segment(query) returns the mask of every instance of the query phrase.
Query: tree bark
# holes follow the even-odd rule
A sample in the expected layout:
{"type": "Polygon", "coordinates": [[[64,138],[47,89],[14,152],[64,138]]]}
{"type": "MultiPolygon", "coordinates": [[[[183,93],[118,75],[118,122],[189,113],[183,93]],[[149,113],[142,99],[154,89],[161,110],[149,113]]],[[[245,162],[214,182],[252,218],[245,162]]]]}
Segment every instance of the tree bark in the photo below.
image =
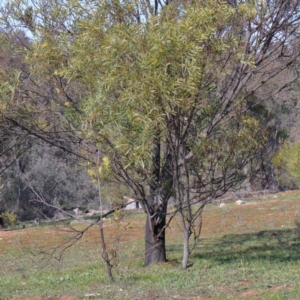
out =
{"type": "Polygon", "coordinates": [[[166,262],[165,236],[165,229],[164,227],[166,223],[166,217],[160,218],[160,222],[156,225],[155,220],[151,220],[148,214],[147,216],[145,230],[145,260],[144,265],[145,267],[157,263],[166,262]]]}
{"type": "Polygon", "coordinates": [[[103,225],[103,221],[101,220],[99,224],[100,236],[101,243],[102,247],[102,257],[104,260],[106,264],[107,272],[110,282],[113,283],[114,281],[114,279],[112,273],[112,267],[113,267],[110,261],[106,247],[106,244],[104,234],[103,225]]]}
{"type": "Polygon", "coordinates": [[[161,147],[160,134],[158,132],[153,144],[152,163],[152,177],[149,183],[150,189],[150,195],[146,199],[146,208],[147,216],[145,230],[145,259],[144,266],[148,266],[155,263],[166,262],[165,235],[166,215],[167,211],[168,201],[171,195],[172,191],[173,178],[172,171],[171,156],[168,147],[166,147],[163,162],[161,156],[161,147]]]}
{"type": "Polygon", "coordinates": [[[182,211],[179,211],[179,216],[181,224],[181,228],[183,232],[183,252],[182,265],[182,269],[187,269],[188,261],[190,253],[189,244],[189,237],[190,239],[189,230],[189,225],[186,225],[184,218],[184,215],[182,211]]]}
{"type": "Polygon", "coordinates": [[[189,256],[190,255],[189,246],[189,235],[188,230],[184,230],[184,237],[183,252],[182,265],[182,269],[187,269],[189,256]]]}

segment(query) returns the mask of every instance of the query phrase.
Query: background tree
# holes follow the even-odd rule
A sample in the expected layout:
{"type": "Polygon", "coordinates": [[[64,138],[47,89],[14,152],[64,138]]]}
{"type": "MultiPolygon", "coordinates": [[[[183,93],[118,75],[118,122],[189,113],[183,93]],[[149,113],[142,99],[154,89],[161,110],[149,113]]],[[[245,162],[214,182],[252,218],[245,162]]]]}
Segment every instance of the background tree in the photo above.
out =
{"type": "Polygon", "coordinates": [[[286,176],[285,183],[277,178],[285,175],[278,173],[278,167],[275,175],[274,166],[272,160],[274,155],[285,142],[294,142],[298,140],[299,136],[299,116],[298,85],[298,80],[294,81],[293,79],[298,77],[298,73],[297,66],[285,70],[269,81],[263,86],[253,95],[254,99],[249,98],[248,102],[260,102],[251,108],[251,114],[266,126],[268,131],[268,142],[265,151],[261,152],[260,158],[261,162],[260,171],[251,180],[251,189],[267,189],[275,191],[294,188],[294,182],[286,176]],[[279,86],[285,86],[287,87],[275,94],[271,94],[274,88],[278,89],[279,86]],[[259,101],[267,95],[271,96],[264,101],[259,101]]]}
{"type": "Polygon", "coordinates": [[[294,188],[299,188],[300,178],[299,168],[300,164],[300,146],[298,141],[294,143],[289,143],[285,144],[281,150],[277,153],[273,159],[273,162],[275,166],[275,171],[278,175],[277,178],[279,182],[283,185],[289,185],[291,180],[294,184],[294,188]]]}
{"type": "MultiPolygon", "coordinates": [[[[77,157],[80,153],[79,147],[72,140],[62,139],[57,130],[50,133],[48,125],[50,119],[53,127],[55,119],[45,112],[43,118],[37,117],[38,113],[36,106],[43,96],[50,98],[53,91],[46,89],[42,92],[43,88],[39,87],[41,94],[31,94],[31,88],[34,83],[29,77],[28,69],[24,60],[26,48],[31,44],[23,31],[14,32],[2,30],[1,36],[0,60],[1,68],[0,72],[1,97],[1,119],[0,123],[1,157],[0,167],[1,179],[1,196],[0,211],[9,210],[17,214],[20,220],[48,217],[53,217],[57,212],[54,206],[68,210],[79,206],[83,209],[99,209],[98,193],[96,187],[97,182],[91,183],[91,177],[86,173],[87,162],[79,161],[77,157]],[[31,188],[38,192],[39,198],[32,192],[31,188]],[[29,122],[24,126],[23,117],[29,122]],[[30,101],[30,97],[35,97],[35,106],[34,101],[30,101]],[[17,90],[17,94],[11,93],[13,89],[17,90]],[[28,104],[25,108],[24,103],[28,104]]],[[[109,209],[114,202],[119,203],[125,192],[115,187],[110,182],[103,186],[102,192],[105,200],[103,204],[105,209],[109,209]]]]}

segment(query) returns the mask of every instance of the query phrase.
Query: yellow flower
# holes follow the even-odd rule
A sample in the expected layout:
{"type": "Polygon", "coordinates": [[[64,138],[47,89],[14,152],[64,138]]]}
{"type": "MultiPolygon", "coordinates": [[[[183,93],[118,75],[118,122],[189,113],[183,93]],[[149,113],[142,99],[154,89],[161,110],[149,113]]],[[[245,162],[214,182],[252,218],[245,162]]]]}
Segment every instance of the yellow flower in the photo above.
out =
{"type": "Polygon", "coordinates": [[[102,167],[99,167],[99,172],[100,178],[104,179],[102,178],[104,178],[104,174],[103,169],[102,167]]]}
{"type": "Polygon", "coordinates": [[[0,111],[4,112],[5,111],[7,110],[7,105],[3,103],[1,103],[0,106],[0,111]]]}
{"type": "Polygon", "coordinates": [[[90,138],[94,137],[93,136],[93,133],[90,131],[87,132],[87,137],[90,138]]]}
{"type": "Polygon", "coordinates": [[[88,169],[87,172],[90,177],[93,177],[95,174],[94,170],[90,169],[88,169]]]}
{"type": "Polygon", "coordinates": [[[103,156],[103,160],[102,158],[105,168],[108,169],[110,168],[110,162],[108,157],[106,155],[104,158],[103,156]]]}

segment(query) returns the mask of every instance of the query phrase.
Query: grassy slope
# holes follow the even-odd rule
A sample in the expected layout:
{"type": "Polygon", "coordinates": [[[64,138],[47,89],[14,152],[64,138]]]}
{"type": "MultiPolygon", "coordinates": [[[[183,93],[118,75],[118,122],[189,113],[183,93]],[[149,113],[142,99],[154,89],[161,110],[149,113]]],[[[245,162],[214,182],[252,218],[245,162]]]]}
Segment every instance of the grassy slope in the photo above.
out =
{"type": "Polygon", "coordinates": [[[41,299],[54,299],[63,295],[74,296],[78,299],[226,299],[278,299],[300,299],[300,228],[296,227],[295,222],[300,216],[300,192],[290,192],[265,201],[250,202],[242,206],[229,204],[224,207],[209,206],[205,209],[202,238],[191,258],[192,267],[185,271],[180,270],[181,250],[181,233],[176,222],[172,223],[167,233],[168,263],[143,269],[143,252],[144,214],[127,214],[119,227],[107,221],[106,231],[111,251],[116,250],[119,254],[119,264],[114,270],[116,283],[108,284],[105,268],[100,256],[100,247],[97,227],[92,228],[78,243],[66,252],[62,262],[54,259],[47,261],[47,255],[36,255],[38,251],[43,251],[66,240],[70,233],[62,231],[63,227],[37,227],[0,233],[0,299],[26,298],[35,296],[41,299]],[[93,298],[85,296],[87,294],[99,294],[93,298]]]}

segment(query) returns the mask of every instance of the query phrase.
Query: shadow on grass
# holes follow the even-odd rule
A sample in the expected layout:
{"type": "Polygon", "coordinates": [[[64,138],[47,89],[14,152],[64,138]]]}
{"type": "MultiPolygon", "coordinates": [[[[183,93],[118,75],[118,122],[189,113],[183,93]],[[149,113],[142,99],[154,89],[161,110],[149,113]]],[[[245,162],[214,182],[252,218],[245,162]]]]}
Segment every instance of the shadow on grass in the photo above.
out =
{"type": "Polygon", "coordinates": [[[285,230],[269,231],[262,231],[254,233],[234,234],[226,235],[217,240],[203,240],[201,248],[196,249],[193,257],[200,259],[206,259],[221,264],[230,263],[234,261],[241,260],[249,262],[254,261],[267,261],[271,263],[292,261],[296,261],[300,260],[300,232],[295,229],[283,229],[285,230]]]}

